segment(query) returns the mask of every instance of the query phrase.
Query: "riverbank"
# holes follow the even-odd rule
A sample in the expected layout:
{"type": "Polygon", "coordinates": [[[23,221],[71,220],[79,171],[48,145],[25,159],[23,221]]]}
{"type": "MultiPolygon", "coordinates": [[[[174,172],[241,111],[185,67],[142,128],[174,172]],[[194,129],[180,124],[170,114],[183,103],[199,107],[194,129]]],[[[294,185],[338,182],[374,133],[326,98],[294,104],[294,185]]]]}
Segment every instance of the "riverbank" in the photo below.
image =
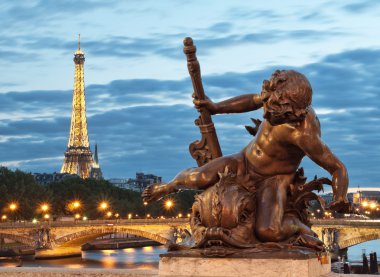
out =
{"type": "Polygon", "coordinates": [[[23,267],[19,268],[0,268],[0,276],[9,277],[33,276],[50,277],[67,277],[71,276],[92,277],[99,277],[97,276],[106,277],[118,276],[129,277],[158,277],[158,270],[155,269],[151,270],[122,269],[95,269],[83,268],[79,269],[63,268],[40,268],[23,267]]]}
{"type": "MultiPolygon", "coordinates": [[[[111,277],[115,276],[132,277],[159,277],[158,273],[158,269],[148,270],[124,269],[90,269],[84,268],[80,269],[60,268],[0,268],[0,277],[22,277],[27,276],[50,277],[68,277],[72,276],[91,277],[111,277]]],[[[334,273],[329,273],[323,277],[370,277],[375,275],[344,274],[334,273]]]]}

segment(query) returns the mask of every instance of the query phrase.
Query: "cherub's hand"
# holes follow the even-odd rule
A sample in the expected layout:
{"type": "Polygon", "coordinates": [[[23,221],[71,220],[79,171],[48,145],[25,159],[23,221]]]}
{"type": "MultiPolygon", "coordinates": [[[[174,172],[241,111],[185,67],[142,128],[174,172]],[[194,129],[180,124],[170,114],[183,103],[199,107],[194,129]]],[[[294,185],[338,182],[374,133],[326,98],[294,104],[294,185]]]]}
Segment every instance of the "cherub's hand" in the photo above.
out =
{"type": "Polygon", "coordinates": [[[201,108],[206,108],[211,114],[215,114],[217,111],[217,105],[211,100],[210,100],[206,95],[204,100],[200,100],[196,98],[194,94],[192,95],[194,99],[193,102],[195,107],[199,112],[201,108]]]}

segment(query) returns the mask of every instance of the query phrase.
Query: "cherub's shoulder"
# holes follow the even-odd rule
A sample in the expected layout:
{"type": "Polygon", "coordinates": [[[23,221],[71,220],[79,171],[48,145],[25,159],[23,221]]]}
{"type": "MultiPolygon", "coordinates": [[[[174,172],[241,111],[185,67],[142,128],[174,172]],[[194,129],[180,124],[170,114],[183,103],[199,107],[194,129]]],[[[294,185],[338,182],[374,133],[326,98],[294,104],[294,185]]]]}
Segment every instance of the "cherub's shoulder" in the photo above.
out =
{"type": "Polygon", "coordinates": [[[301,132],[306,134],[311,132],[312,133],[316,133],[320,135],[320,123],[318,118],[313,108],[309,106],[309,110],[304,120],[301,122],[300,123],[297,129],[301,132]]]}
{"type": "Polygon", "coordinates": [[[319,120],[313,108],[310,107],[305,119],[300,122],[290,124],[292,127],[292,136],[298,139],[306,138],[312,136],[320,136],[320,125],[319,120]]]}

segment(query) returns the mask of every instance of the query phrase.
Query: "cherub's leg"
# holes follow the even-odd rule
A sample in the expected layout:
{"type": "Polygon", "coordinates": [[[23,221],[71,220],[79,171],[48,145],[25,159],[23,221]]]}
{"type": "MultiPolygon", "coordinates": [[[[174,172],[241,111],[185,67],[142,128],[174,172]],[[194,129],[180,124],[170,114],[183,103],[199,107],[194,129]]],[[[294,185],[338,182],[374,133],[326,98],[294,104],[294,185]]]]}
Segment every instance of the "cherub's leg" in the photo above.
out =
{"type": "Polygon", "coordinates": [[[260,240],[270,242],[279,242],[287,239],[296,234],[304,234],[312,236],[315,234],[296,217],[289,215],[284,215],[287,198],[287,188],[293,177],[293,175],[283,175],[274,177],[268,180],[258,188],[257,194],[256,231],[256,235],[260,240]]]}
{"type": "Polygon", "coordinates": [[[218,172],[224,172],[226,166],[228,166],[229,170],[238,174],[245,172],[245,164],[243,154],[238,153],[233,155],[221,157],[211,161],[201,167],[195,168],[191,168],[184,170],[177,175],[173,180],[166,184],[153,184],[145,189],[142,195],[144,201],[149,202],[156,201],[164,196],[178,191],[182,189],[206,189],[216,183],[219,179],[218,172]]]}

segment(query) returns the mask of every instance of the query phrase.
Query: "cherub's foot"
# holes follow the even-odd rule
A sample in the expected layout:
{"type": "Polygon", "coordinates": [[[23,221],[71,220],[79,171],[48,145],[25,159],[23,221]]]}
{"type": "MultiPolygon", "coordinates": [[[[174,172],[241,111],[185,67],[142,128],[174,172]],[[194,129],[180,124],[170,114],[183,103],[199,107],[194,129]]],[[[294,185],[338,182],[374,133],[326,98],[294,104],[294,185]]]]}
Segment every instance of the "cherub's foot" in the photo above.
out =
{"type": "Polygon", "coordinates": [[[322,241],[321,241],[316,237],[311,236],[306,234],[300,234],[295,240],[293,243],[294,244],[310,248],[312,248],[319,251],[323,251],[324,249],[324,245],[322,241]]]}
{"type": "Polygon", "coordinates": [[[169,191],[168,184],[152,184],[145,189],[142,194],[143,201],[148,203],[159,200],[160,199],[164,196],[170,193],[169,191]]]}

